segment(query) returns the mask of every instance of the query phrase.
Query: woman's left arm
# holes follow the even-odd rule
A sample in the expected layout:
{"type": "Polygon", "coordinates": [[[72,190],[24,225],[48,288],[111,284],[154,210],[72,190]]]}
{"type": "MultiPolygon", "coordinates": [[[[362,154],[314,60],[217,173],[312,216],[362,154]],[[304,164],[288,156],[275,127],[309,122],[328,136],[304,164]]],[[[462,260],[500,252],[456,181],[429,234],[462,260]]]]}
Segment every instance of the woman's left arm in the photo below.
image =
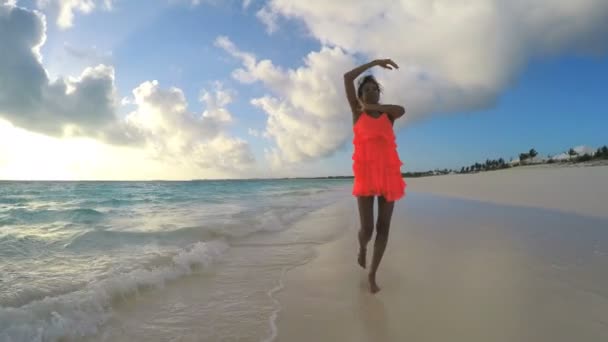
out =
{"type": "Polygon", "coordinates": [[[393,120],[398,118],[404,115],[405,111],[404,107],[397,105],[372,104],[362,104],[364,111],[378,111],[382,113],[384,112],[393,118],[393,120]]]}

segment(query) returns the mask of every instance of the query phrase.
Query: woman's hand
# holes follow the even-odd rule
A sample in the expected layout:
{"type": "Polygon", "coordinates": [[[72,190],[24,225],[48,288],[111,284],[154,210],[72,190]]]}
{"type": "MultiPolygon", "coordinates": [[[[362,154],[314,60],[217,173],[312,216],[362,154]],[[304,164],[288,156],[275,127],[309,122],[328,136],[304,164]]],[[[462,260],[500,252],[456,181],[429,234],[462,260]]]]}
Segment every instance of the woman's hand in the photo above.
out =
{"type": "Polygon", "coordinates": [[[375,60],[375,64],[386,69],[392,70],[394,69],[398,69],[399,67],[395,62],[390,59],[377,59],[379,60],[375,60]]]}

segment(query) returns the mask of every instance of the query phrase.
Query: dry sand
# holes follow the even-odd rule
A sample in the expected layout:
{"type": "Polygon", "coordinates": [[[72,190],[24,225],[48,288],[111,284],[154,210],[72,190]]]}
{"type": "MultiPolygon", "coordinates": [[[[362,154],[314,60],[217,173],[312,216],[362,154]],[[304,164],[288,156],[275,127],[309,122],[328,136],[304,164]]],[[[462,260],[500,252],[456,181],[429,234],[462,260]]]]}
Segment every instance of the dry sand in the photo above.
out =
{"type": "Polygon", "coordinates": [[[608,218],[608,166],[587,167],[583,166],[559,166],[554,164],[524,167],[517,167],[509,169],[471,174],[438,176],[407,179],[408,191],[431,193],[446,196],[452,196],[503,204],[548,208],[586,215],[608,218]]]}
{"type": "MultiPolygon", "coordinates": [[[[607,183],[608,167],[587,168],[525,168],[463,176],[443,176],[409,180],[408,196],[396,204],[388,247],[378,274],[381,291],[375,295],[369,294],[365,271],[356,264],[357,246],[355,224],[335,241],[316,247],[319,254],[312,262],[288,271],[283,279],[285,287],[277,296],[281,305],[278,321],[278,341],[506,341],[608,341],[608,222],[606,211],[608,200],[607,183]],[[425,194],[430,193],[474,199],[470,200],[425,194]]],[[[351,215],[357,215],[355,200],[351,199],[351,215]]]]}

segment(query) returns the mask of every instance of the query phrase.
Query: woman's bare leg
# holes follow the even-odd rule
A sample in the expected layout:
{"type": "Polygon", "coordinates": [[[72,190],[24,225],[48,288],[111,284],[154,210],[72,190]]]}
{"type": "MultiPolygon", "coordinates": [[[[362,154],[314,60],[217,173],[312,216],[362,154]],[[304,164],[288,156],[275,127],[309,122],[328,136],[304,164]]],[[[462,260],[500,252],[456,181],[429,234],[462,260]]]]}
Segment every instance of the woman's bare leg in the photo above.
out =
{"type": "Polygon", "coordinates": [[[361,267],[366,268],[366,249],[367,245],[371,239],[373,233],[374,223],[373,212],[374,196],[362,196],[357,198],[360,220],[360,229],[358,233],[358,237],[360,246],[358,257],[358,262],[361,267]]]}
{"type": "Polygon", "coordinates": [[[378,199],[378,219],[376,225],[376,237],[374,245],[373,257],[371,267],[369,274],[370,289],[373,294],[380,290],[376,282],[376,273],[383,256],[387,244],[392,214],[394,206],[394,202],[387,202],[384,197],[380,196],[378,199]]]}

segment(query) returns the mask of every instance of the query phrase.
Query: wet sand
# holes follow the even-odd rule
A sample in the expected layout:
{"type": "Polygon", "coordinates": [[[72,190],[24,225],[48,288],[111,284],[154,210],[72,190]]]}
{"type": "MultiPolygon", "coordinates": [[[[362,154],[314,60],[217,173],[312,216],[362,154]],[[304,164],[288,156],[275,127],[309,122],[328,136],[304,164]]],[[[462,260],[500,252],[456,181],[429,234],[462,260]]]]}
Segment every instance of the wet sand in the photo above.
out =
{"type": "MultiPolygon", "coordinates": [[[[317,247],[318,257],[306,265],[291,269],[284,277],[284,289],[277,295],[281,308],[278,319],[278,341],[466,341],[608,341],[608,219],[597,215],[585,216],[573,213],[603,213],[586,206],[595,199],[579,193],[579,201],[564,211],[537,207],[559,207],[569,203],[551,202],[531,207],[496,204],[507,200],[482,201],[442,197],[421,193],[424,187],[418,184],[412,187],[417,189],[396,204],[388,246],[378,273],[379,294],[370,295],[365,271],[356,264],[357,245],[355,224],[337,240],[317,247]]],[[[541,194],[528,197],[527,205],[541,200],[541,194]]],[[[368,249],[368,263],[371,259],[373,239],[368,249]]],[[[352,200],[352,215],[357,215],[355,200],[352,200]]],[[[546,188],[557,180],[548,179],[546,188]]]]}

